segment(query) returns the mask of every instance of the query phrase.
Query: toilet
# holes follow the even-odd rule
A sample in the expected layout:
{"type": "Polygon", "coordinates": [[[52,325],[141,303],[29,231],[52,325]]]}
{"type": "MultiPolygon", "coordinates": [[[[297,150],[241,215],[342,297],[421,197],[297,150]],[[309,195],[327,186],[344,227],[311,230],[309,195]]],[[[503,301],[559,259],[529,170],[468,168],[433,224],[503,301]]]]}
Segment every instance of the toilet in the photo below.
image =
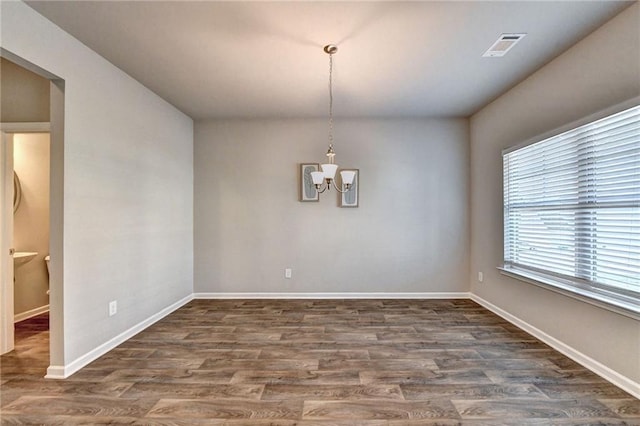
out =
{"type": "MultiPolygon", "coordinates": [[[[50,276],[50,255],[48,255],[43,259],[45,260],[48,274],[49,278],[50,276]]],[[[48,294],[50,294],[50,290],[48,288],[47,293],[48,294]]]]}

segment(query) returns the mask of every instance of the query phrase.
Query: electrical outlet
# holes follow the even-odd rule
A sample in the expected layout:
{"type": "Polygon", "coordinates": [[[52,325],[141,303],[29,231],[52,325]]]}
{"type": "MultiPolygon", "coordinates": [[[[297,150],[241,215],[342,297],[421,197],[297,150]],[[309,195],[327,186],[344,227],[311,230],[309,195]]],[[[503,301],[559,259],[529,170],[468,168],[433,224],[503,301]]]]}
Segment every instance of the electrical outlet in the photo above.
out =
{"type": "Polygon", "coordinates": [[[478,272],[478,280],[479,282],[483,282],[483,272],[478,272]]]}
{"type": "Polygon", "coordinates": [[[292,269],[290,268],[286,268],[285,271],[285,278],[287,279],[291,279],[292,277],[292,269]]]}
{"type": "Polygon", "coordinates": [[[112,316],[116,314],[117,312],[117,301],[111,301],[109,304],[109,316],[112,316]]]}

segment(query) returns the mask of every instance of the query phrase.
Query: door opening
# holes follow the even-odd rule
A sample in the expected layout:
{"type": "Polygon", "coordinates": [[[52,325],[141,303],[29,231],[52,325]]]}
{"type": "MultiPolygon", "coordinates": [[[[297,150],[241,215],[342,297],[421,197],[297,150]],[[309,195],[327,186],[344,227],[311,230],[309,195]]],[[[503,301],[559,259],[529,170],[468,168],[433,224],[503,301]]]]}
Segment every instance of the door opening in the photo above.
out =
{"type": "Polygon", "coordinates": [[[0,118],[0,133],[2,137],[0,149],[1,189],[0,229],[2,233],[0,240],[0,265],[2,269],[0,276],[0,354],[11,351],[14,345],[14,321],[35,316],[46,310],[48,299],[49,321],[49,350],[47,375],[54,366],[64,365],[63,291],[63,218],[64,122],[64,80],[0,47],[0,60],[2,84],[0,118]],[[19,218],[20,210],[35,207],[31,182],[27,192],[26,181],[35,178],[26,174],[39,174],[40,191],[43,185],[48,186],[49,200],[36,202],[41,210],[48,204],[48,214],[49,242],[26,243],[24,235],[13,239],[14,218],[16,226],[23,218],[19,218]],[[22,140],[30,140],[47,137],[49,154],[47,174],[43,170],[18,172],[18,180],[22,188],[22,195],[15,217],[13,211],[14,178],[14,146],[22,140]],[[26,257],[32,256],[28,263],[21,263],[17,268],[30,268],[16,270],[13,255],[16,248],[26,257]],[[6,66],[10,71],[20,67],[19,72],[32,73],[30,77],[10,80],[12,72],[5,72],[6,66]],[[13,280],[15,275],[19,286],[21,278],[31,282],[17,292],[13,280]],[[28,94],[39,93],[39,99],[28,99],[28,94]],[[17,300],[28,292],[27,299],[17,300]],[[42,183],[44,177],[48,177],[48,183],[42,183]],[[28,299],[35,294],[37,299],[28,299]],[[32,84],[25,89],[24,84],[32,84]],[[47,269],[47,255],[49,260],[47,269]]]}

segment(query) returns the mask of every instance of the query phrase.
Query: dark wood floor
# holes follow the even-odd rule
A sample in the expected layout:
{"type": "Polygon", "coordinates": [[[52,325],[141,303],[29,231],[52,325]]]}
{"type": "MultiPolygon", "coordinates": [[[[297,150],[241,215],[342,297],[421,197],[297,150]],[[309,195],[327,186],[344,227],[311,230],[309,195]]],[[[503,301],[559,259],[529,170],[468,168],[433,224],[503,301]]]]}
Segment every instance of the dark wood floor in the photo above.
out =
{"type": "Polygon", "coordinates": [[[115,349],[66,380],[43,380],[48,363],[46,317],[18,325],[16,351],[1,357],[1,424],[14,424],[277,425],[640,425],[640,401],[614,386],[469,300],[195,300],[115,349]]]}

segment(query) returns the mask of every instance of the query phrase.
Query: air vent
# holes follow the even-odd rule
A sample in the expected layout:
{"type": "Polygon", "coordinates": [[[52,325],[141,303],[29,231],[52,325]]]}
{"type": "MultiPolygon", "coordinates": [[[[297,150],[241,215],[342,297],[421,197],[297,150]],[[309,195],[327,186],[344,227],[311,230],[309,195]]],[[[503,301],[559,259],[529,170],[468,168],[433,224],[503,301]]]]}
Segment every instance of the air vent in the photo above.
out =
{"type": "Polygon", "coordinates": [[[505,55],[511,48],[527,34],[524,33],[509,33],[505,34],[502,34],[498,39],[482,56],[485,57],[501,57],[505,55]]]}

